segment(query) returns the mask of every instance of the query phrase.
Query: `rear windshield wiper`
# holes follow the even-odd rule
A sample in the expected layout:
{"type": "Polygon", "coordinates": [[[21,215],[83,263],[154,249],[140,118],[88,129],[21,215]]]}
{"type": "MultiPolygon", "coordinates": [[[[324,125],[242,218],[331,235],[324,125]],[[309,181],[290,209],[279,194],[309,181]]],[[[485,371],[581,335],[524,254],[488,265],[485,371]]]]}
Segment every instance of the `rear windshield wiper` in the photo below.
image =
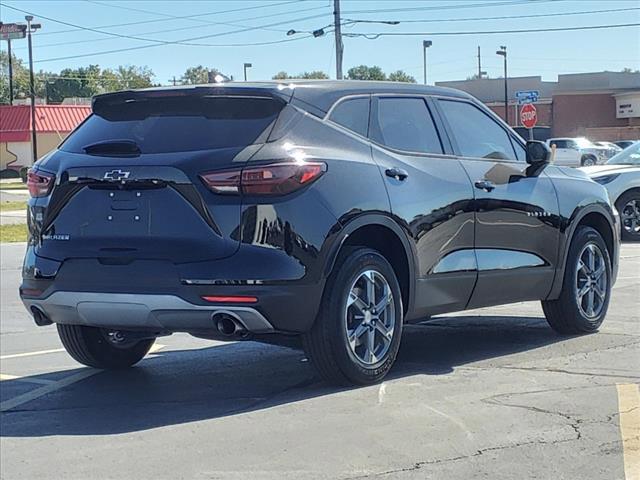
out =
{"type": "Polygon", "coordinates": [[[88,155],[117,156],[137,156],[141,154],[141,150],[136,142],[129,140],[108,140],[84,146],[83,149],[88,155]]]}

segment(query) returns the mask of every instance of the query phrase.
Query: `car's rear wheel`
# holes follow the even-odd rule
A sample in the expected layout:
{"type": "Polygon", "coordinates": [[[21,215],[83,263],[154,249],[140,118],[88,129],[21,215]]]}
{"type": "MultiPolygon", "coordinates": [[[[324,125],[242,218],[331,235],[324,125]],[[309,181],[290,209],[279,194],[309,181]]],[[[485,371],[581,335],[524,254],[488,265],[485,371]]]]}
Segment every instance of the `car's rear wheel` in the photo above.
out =
{"type": "Polygon", "coordinates": [[[629,191],[620,196],[620,197],[616,203],[616,208],[619,212],[621,225],[621,238],[625,241],[640,241],[640,192],[634,191],[629,191]]]}
{"type": "Polygon", "coordinates": [[[558,299],[554,300],[542,301],[542,307],[548,322],[555,331],[564,334],[572,334],[589,333],[597,331],[604,319],[609,305],[611,290],[611,266],[609,253],[606,245],[600,234],[593,228],[581,225],[575,233],[570,247],[565,270],[562,290],[558,299]]]}
{"type": "Polygon", "coordinates": [[[318,316],[310,332],[303,336],[303,344],[307,355],[323,379],[335,384],[346,385],[354,384],[365,385],[380,381],[389,371],[394,363],[399,348],[402,331],[403,313],[401,291],[392,266],[379,252],[366,248],[348,248],[341,255],[334,270],[328,280],[318,316]]]}
{"type": "Polygon", "coordinates": [[[90,367],[101,369],[120,369],[129,367],[140,361],[149,351],[156,338],[148,338],[129,341],[122,332],[87,326],[77,325],[57,324],[58,333],[62,343],[67,352],[78,362],[90,367]]]}

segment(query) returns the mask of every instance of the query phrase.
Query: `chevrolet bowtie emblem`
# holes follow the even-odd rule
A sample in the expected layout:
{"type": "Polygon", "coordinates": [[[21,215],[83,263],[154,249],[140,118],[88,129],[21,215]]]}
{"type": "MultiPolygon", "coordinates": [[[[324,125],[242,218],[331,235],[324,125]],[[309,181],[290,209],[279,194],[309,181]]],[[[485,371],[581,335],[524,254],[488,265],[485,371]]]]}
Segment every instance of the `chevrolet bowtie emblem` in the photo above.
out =
{"type": "Polygon", "coordinates": [[[128,179],[130,175],[130,171],[123,171],[119,169],[116,169],[105,173],[103,179],[105,180],[109,180],[116,181],[128,179]]]}

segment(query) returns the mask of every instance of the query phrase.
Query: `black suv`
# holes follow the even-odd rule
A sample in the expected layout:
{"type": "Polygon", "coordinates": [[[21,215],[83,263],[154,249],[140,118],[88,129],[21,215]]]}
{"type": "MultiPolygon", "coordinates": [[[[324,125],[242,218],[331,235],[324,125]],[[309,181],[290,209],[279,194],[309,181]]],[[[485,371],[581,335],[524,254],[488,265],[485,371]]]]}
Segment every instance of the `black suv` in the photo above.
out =
{"type": "Polygon", "coordinates": [[[63,345],[78,362],[97,368],[123,368],[138,362],[149,350],[156,337],[180,331],[204,338],[288,343],[298,339],[322,377],[340,384],[368,384],[386,376],[396,358],[404,323],[424,321],[430,315],[529,300],[541,300],[549,325],[562,334],[597,331],[605,316],[617,271],[619,221],[604,189],[581,172],[549,165],[549,149],[539,142],[526,143],[487,108],[467,94],[455,90],[397,83],[315,81],[294,83],[242,83],[118,92],[94,97],[91,115],[55,151],[38,161],[28,175],[30,237],[19,295],[39,326],[56,323],[63,345]]]}

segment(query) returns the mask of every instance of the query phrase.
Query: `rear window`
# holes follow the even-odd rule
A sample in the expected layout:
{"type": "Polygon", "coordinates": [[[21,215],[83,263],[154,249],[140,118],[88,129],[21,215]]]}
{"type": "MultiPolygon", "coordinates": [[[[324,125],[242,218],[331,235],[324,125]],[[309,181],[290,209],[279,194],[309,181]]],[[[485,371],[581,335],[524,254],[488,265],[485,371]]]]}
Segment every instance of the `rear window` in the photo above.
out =
{"type": "Polygon", "coordinates": [[[276,119],[284,104],[270,98],[252,97],[183,97],[143,98],[102,105],[62,144],[61,149],[68,152],[84,153],[87,146],[114,141],[134,142],[143,154],[206,150],[249,145],[257,141],[276,119]]]}

